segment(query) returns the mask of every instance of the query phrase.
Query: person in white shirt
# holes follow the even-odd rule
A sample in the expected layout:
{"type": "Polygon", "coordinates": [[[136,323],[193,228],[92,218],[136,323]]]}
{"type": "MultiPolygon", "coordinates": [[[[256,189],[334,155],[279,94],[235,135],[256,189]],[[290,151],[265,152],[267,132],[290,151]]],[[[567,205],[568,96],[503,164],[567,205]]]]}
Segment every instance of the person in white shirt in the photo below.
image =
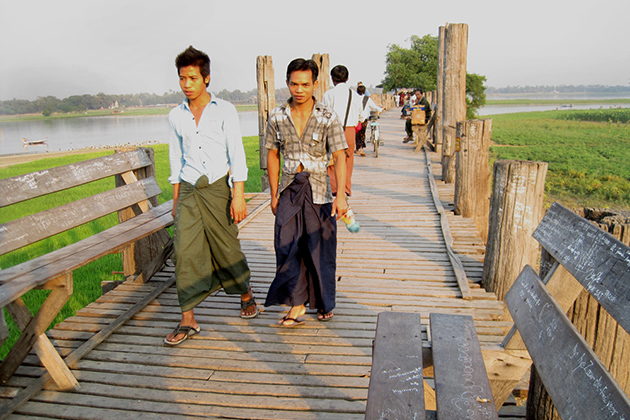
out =
{"type": "Polygon", "coordinates": [[[228,294],[241,294],[241,317],[248,319],[256,317],[259,313],[250,285],[251,273],[245,256],[241,248],[236,224],[248,216],[244,195],[244,183],[247,179],[248,171],[236,108],[207,91],[210,80],[210,60],[207,54],[191,46],[176,57],[175,63],[178,73],[180,86],[187,99],[169,113],[169,158],[171,170],[170,182],[173,186],[174,253],[177,293],[181,311],[181,321],[173,331],[164,338],[165,345],[176,346],[201,331],[193,311],[207,296],[221,288],[228,294]]]}
{"type": "Polygon", "coordinates": [[[380,113],[384,109],[377,105],[366,93],[366,89],[364,85],[360,84],[357,88],[357,92],[361,99],[361,104],[362,108],[359,119],[362,128],[356,133],[356,148],[359,152],[360,156],[365,156],[363,149],[366,147],[365,142],[366,129],[369,123],[370,112],[374,111],[380,113]]]}
{"type": "MultiPolygon", "coordinates": [[[[331,71],[331,76],[334,87],[323,94],[322,103],[332,108],[337,115],[343,127],[348,147],[346,151],[346,175],[345,192],[347,196],[351,197],[351,178],[353,169],[356,126],[358,125],[361,106],[359,95],[348,86],[347,82],[349,75],[348,69],[342,65],[336,65],[331,71]]],[[[328,171],[330,178],[333,195],[336,195],[338,188],[336,184],[333,167],[329,166],[328,171]]]]}

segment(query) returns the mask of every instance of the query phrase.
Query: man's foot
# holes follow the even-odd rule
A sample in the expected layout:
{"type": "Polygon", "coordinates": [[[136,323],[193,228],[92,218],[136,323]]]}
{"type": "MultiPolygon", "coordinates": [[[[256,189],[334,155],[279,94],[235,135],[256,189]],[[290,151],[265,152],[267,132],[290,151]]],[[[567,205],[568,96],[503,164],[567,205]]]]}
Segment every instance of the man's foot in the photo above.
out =
{"type": "Polygon", "coordinates": [[[182,326],[178,324],[173,332],[168,335],[164,338],[164,343],[171,346],[175,346],[180,344],[184,341],[196,334],[200,332],[200,328],[197,326],[182,326]]]}
{"type": "Polygon", "coordinates": [[[366,156],[366,155],[363,151],[362,153],[361,151],[360,156],[366,156]]]}
{"type": "Polygon", "coordinates": [[[411,138],[409,137],[405,137],[405,140],[404,138],[403,143],[407,143],[411,141],[411,138]]]}
{"type": "Polygon", "coordinates": [[[306,310],[305,305],[298,305],[300,306],[295,306],[290,309],[287,315],[278,322],[281,326],[285,327],[289,327],[300,324],[305,322],[304,320],[300,320],[299,317],[305,314],[306,310]]]}
{"type": "Polygon", "coordinates": [[[241,295],[241,318],[247,319],[251,319],[257,317],[259,313],[259,311],[256,305],[256,301],[253,295],[252,291],[250,286],[249,293],[241,295]]]}
{"type": "Polygon", "coordinates": [[[319,321],[321,321],[325,322],[329,321],[334,317],[334,313],[331,311],[327,313],[325,313],[321,310],[319,310],[317,314],[317,317],[319,321]]]}
{"type": "Polygon", "coordinates": [[[293,318],[286,316],[280,321],[280,325],[283,327],[293,327],[305,323],[305,320],[297,318],[293,318]]]}

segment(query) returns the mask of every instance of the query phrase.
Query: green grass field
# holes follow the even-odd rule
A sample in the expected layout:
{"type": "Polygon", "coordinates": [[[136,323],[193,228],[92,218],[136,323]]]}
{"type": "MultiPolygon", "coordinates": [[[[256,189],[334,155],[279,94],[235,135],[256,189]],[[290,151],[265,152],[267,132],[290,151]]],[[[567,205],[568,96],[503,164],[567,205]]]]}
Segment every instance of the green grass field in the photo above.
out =
{"type": "MultiPolygon", "coordinates": [[[[122,271],[122,260],[119,254],[107,256],[74,271],[74,293],[52,324],[55,325],[95,300],[101,295],[101,281],[122,280],[122,276],[111,272],[122,271]]],[[[7,268],[29,260],[85,238],[118,224],[117,214],[112,214],[92,222],[7,254],[0,257],[0,268],[7,268]]],[[[66,191],[3,208],[0,214],[0,224],[83,198],[114,187],[114,181],[112,177],[66,191]]],[[[5,168],[0,168],[0,179],[6,178],[111,154],[113,151],[72,155],[56,158],[46,158],[5,168]]],[[[261,178],[262,172],[259,168],[258,152],[259,146],[257,136],[243,138],[249,171],[248,180],[245,185],[245,192],[259,192],[261,188],[261,178]]],[[[160,204],[172,199],[172,188],[168,180],[169,173],[168,145],[162,144],[151,147],[155,150],[156,178],[163,193],[158,197],[160,204]]],[[[34,312],[38,308],[48,295],[50,291],[32,290],[23,296],[26,305],[34,312]]],[[[6,316],[11,334],[0,350],[0,359],[4,357],[20,333],[10,317],[6,316]]]]}
{"type": "Polygon", "coordinates": [[[546,202],[559,201],[570,207],[581,206],[593,206],[626,209],[630,208],[630,128],[630,109],[609,109],[607,110],[571,111],[553,111],[509,114],[486,116],[493,119],[492,145],[490,151],[492,160],[501,159],[535,160],[549,162],[549,169],[546,182],[546,202]]]}

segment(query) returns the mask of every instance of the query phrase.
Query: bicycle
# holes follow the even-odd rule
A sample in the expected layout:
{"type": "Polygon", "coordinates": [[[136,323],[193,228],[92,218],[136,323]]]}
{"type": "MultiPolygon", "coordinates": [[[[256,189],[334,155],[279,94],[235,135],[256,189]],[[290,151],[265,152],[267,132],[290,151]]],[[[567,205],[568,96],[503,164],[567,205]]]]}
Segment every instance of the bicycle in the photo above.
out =
{"type": "Polygon", "coordinates": [[[375,115],[370,115],[369,119],[370,123],[371,132],[370,137],[370,141],[373,145],[374,149],[375,157],[378,157],[378,152],[381,141],[380,140],[380,135],[379,124],[377,120],[379,116],[375,115]]]}

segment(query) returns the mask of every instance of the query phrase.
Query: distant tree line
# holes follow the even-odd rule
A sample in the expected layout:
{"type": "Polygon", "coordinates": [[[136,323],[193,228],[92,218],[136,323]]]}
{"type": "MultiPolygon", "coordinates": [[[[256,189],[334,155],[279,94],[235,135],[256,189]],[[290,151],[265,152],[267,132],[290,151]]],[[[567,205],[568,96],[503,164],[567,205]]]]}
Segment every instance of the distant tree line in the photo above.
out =
{"type": "Polygon", "coordinates": [[[10,115],[40,113],[46,116],[56,113],[83,112],[89,110],[94,110],[118,107],[122,108],[144,106],[154,106],[164,104],[172,104],[181,102],[185,96],[180,92],[169,91],[161,95],[146,93],[133,94],[111,95],[103,93],[99,93],[95,95],[74,95],[63,99],[59,99],[53,96],[39,97],[33,101],[14,99],[6,101],[0,101],[0,115],[10,115]]]}
{"type": "MultiPolygon", "coordinates": [[[[53,96],[39,97],[34,101],[15,99],[0,102],[0,115],[37,114],[41,113],[45,116],[49,116],[53,113],[65,113],[112,108],[123,108],[149,106],[170,105],[181,103],[185,97],[182,92],[169,91],[161,95],[147,93],[112,95],[101,93],[94,95],[74,95],[63,99],[59,99],[53,96]]],[[[243,93],[241,90],[229,91],[225,89],[215,94],[220,98],[235,104],[257,104],[257,88],[243,93]]],[[[276,90],[276,103],[281,103],[287,100],[289,96],[287,87],[276,90]]]]}
{"type": "Polygon", "coordinates": [[[619,85],[615,86],[593,85],[564,85],[552,86],[509,86],[500,88],[488,87],[486,89],[486,94],[517,94],[521,93],[525,94],[548,93],[630,93],[630,86],[623,86],[619,85]]]}

